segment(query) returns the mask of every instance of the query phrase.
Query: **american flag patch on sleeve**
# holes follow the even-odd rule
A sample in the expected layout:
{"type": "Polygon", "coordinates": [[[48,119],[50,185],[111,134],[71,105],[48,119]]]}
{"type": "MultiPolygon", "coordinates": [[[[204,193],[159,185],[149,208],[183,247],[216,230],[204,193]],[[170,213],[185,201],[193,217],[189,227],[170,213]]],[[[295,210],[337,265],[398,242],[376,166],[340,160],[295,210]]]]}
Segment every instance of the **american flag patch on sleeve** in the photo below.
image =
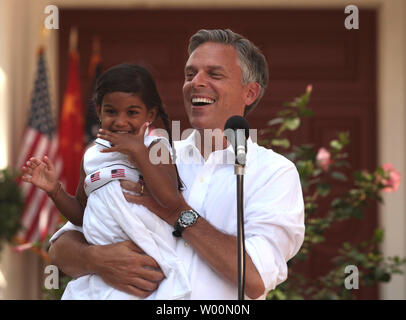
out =
{"type": "Polygon", "coordinates": [[[126,177],[125,173],[125,169],[115,169],[111,170],[111,177],[114,178],[124,178],[126,177]]]}
{"type": "Polygon", "coordinates": [[[90,176],[91,183],[92,182],[94,182],[100,180],[100,173],[99,171],[95,173],[90,176]]]}

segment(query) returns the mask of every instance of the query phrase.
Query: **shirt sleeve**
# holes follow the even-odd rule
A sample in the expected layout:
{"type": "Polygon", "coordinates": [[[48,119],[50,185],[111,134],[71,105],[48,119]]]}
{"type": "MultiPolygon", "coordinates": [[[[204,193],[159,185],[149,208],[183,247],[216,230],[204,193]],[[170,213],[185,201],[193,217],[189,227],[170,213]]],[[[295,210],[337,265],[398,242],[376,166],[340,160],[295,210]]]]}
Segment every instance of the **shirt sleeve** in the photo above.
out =
{"type": "Polygon", "coordinates": [[[287,261],[293,257],[299,250],[303,242],[305,229],[304,222],[304,207],[302,191],[299,176],[295,166],[289,160],[286,165],[283,166],[274,173],[261,185],[254,191],[251,197],[247,199],[244,215],[245,225],[245,242],[246,250],[261,276],[265,287],[266,292],[273,289],[287,278],[287,261]]]}
{"type": "Polygon", "coordinates": [[[63,227],[53,234],[49,241],[52,243],[58,239],[62,234],[68,231],[78,231],[83,233],[83,228],[75,225],[68,221],[63,227]]]}

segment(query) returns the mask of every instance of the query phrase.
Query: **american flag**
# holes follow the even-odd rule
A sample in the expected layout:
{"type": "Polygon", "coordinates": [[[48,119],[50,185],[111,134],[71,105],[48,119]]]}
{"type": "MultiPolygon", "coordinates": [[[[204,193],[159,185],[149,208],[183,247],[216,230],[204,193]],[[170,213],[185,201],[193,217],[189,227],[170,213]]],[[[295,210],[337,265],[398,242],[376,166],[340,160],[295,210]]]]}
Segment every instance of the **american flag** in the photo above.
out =
{"type": "Polygon", "coordinates": [[[113,169],[115,170],[111,170],[111,177],[114,178],[125,178],[125,170],[123,169],[113,169]]]}
{"type": "Polygon", "coordinates": [[[94,181],[100,180],[100,172],[97,172],[95,173],[90,176],[91,182],[96,182],[94,181]]]}
{"type": "MultiPolygon", "coordinates": [[[[45,57],[44,49],[40,49],[38,61],[37,70],[31,102],[28,124],[24,134],[17,164],[17,169],[20,169],[26,162],[30,158],[34,156],[41,160],[46,154],[55,166],[59,177],[62,167],[62,162],[58,154],[58,139],[55,133],[55,126],[52,116],[49,96],[45,57]]],[[[47,235],[54,232],[60,217],[59,212],[45,192],[36,187],[32,184],[20,181],[20,185],[24,198],[25,203],[21,218],[21,222],[23,229],[17,236],[18,241],[24,243],[40,240],[44,240],[47,235]]]]}

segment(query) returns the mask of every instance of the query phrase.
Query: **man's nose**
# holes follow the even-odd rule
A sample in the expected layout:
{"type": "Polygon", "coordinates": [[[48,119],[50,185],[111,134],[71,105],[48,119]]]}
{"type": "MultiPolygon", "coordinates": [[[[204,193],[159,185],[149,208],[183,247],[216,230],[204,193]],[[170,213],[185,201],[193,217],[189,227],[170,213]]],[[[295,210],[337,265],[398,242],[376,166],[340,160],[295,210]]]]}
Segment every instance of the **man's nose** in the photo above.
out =
{"type": "Polygon", "coordinates": [[[196,73],[191,82],[192,86],[195,88],[199,87],[203,87],[207,86],[207,81],[208,79],[206,74],[202,71],[196,73]]]}

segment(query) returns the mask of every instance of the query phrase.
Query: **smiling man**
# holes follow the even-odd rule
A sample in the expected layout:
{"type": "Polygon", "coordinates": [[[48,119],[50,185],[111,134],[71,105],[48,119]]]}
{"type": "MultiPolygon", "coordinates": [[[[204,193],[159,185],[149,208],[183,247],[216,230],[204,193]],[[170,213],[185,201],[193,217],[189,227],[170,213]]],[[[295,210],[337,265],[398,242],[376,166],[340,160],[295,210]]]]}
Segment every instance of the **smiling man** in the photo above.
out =
{"type": "MultiPolygon", "coordinates": [[[[262,97],[268,81],[267,63],[261,52],[248,40],[230,30],[201,30],[190,38],[188,60],[185,67],[185,79],[183,91],[185,109],[191,125],[195,130],[187,139],[177,142],[174,147],[178,154],[187,155],[197,161],[177,162],[179,174],[185,185],[183,200],[177,208],[171,212],[157,204],[146,192],[142,197],[124,192],[128,201],[144,205],[174,228],[174,235],[177,239],[177,253],[186,267],[192,287],[191,299],[237,299],[237,231],[235,181],[233,164],[219,164],[216,159],[221,159],[233,152],[224,138],[221,149],[212,148],[210,153],[204,158],[204,129],[216,130],[221,132],[227,119],[234,115],[245,115],[254,109],[262,97]]],[[[264,298],[268,292],[287,278],[287,261],[297,253],[303,241],[304,233],[304,213],[303,200],[298,173],[293,163],[271,150],[267,150],[248,139],[244,197],[246,261],[245,289],[246,297],[253,299],[264,298]]],[[[163,276],[157,263],[133,243],[127,242],[106,246],[89,246],[80,232],[74,231],[68,224],[58,235],[58,239],[54,236],[50,252],[53,262],[66,273],[76,277],[90,273],[97,273],[108,283],[115,287],[131,287],[131,293],[141,297],[147,297],[155,290],[163,276]]],[[[123,188],[134,190],[138,187],[122,181],[123,188]]]]}

